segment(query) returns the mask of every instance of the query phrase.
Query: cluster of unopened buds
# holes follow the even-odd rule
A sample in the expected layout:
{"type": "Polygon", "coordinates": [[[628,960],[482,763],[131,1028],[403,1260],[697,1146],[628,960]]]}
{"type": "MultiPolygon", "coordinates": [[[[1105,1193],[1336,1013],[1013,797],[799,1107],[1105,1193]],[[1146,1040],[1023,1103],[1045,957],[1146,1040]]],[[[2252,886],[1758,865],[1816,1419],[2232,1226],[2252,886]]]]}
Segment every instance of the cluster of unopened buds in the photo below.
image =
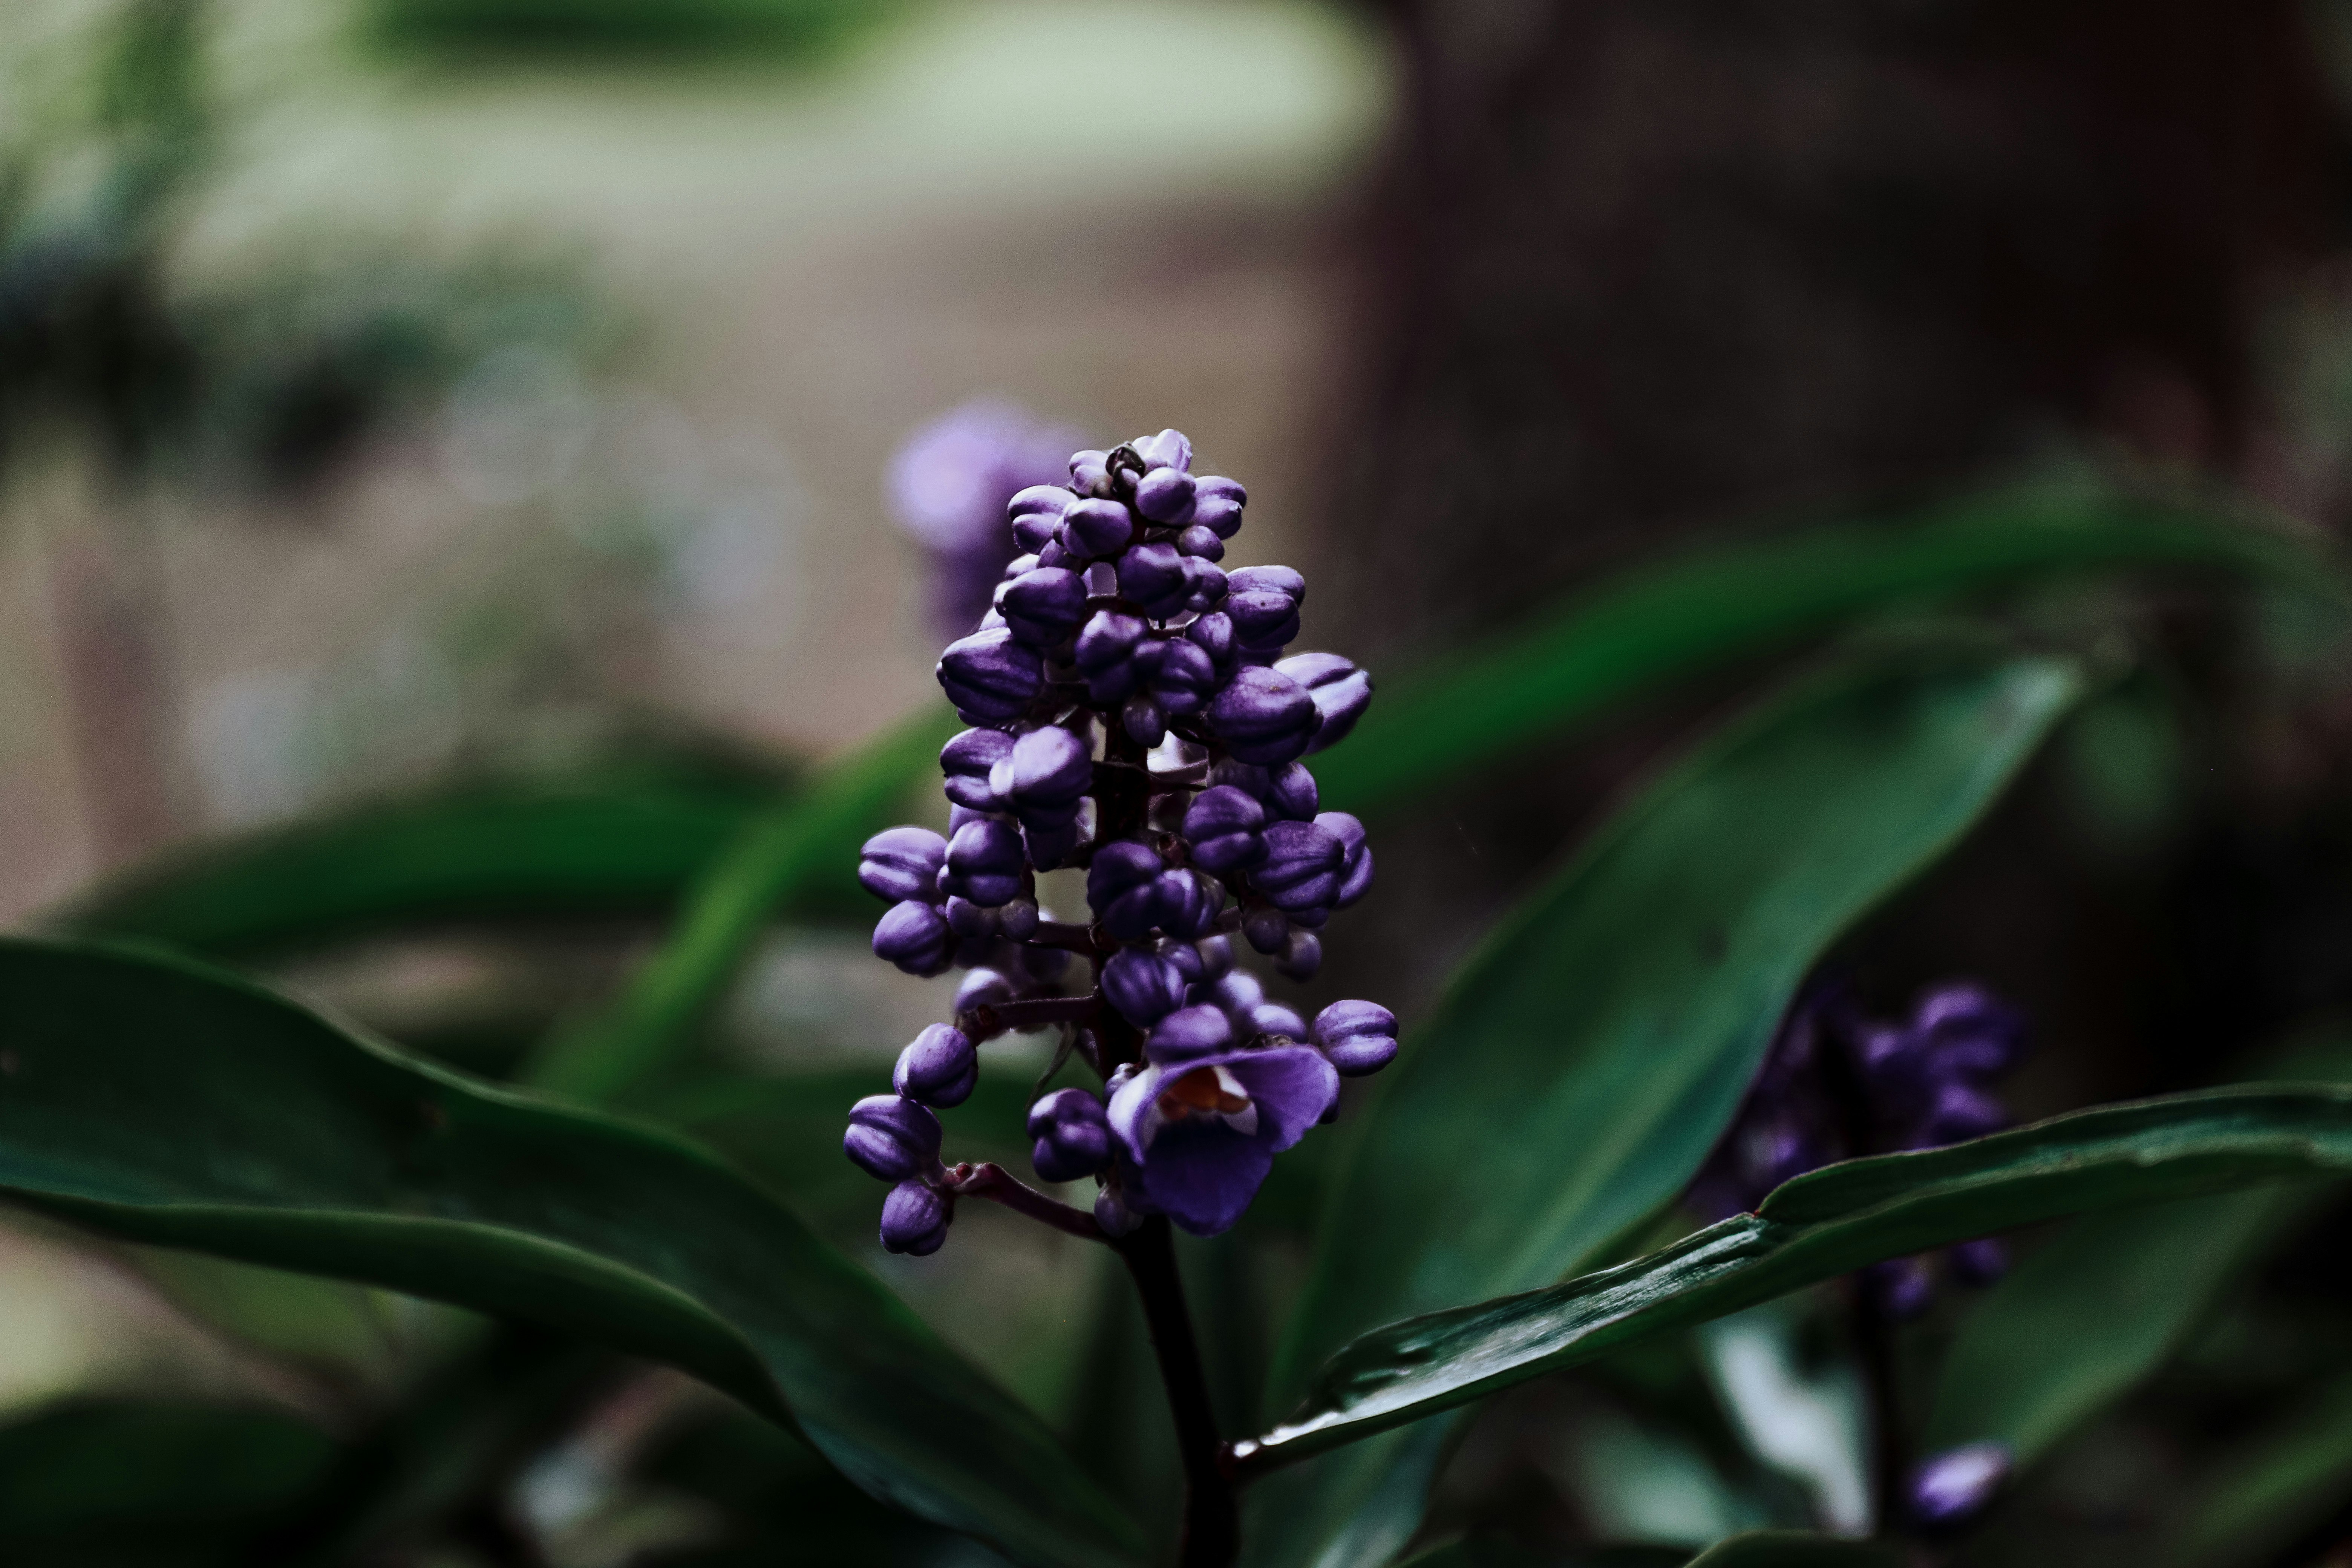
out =
{"type": "MultiPolygon", "coordinates": [[[[1892,1022],[1864,1016],[1842,984],[1818,984],[1792,1006],[1736,1121],[1693,1186],[1689,1202],[1709,1219],[1752,1209],[1774,1186],[1821,1165],[1855,1155],[1929,1148],[1986,1135],[2009,1124],[2009,1113],[1990,1086],[2017,1064],[2026,1041],[2023,1016],[1979,984],[1956,981],[1933,987],[1920,996],[1907,1018],[1892,1022]]],[[[1907,1319],[1926,1310],[1935,1296],[1935,1270],[1930,1258],[1915,1256],[1876,1265],[1868,1281],[1892,1316],[1907,1319]]],[[[1986,1284],[2005,1271],[2007,1250],[1998,1238],[1984,1238],[1948,1248],[1945,1266],[1962,1283],[1986,1284]]]]}
{"type": "Polygon", "coordinates": [[[1364,896],[1374,869],[1360,822],[1318,807],[1317,782],[1300,759],[1342,740],[1370,701],[1370,678],[1336,654],[1284,655],[1299,630],[1305,581],[1288,567],[1221,568],[1247,498],[1235,480],[1192,474],[1190,442],[1171,431],[1071,458],[1069,482],[1021,489],[1007,510],[1017,548],[980,627],[946,648],[936,675],[967,728],[941,750],[950,831],[896,826],[863,847],[860,883],[890,904],[872,936],[875,953],[916,976],[967,968],[951,1023],[928,1026],[899,1056],[891,1092],[854,1106],[844,1147],[854,1163],[891,1185],[880,1227],[886,1248],[920,1256],[941,1245],[958,1195],[985,1195],[1043,1213],[1044,1200],[992,1166],[944,1165],[937,1109],[961,1104],[977,1084],[979,1047],[1013,1030],[1059,1029],[1057,1065],[1077,1057],[1101,1083],[1043,1094],[1027,1116],[1035,1173],[1047,1183],[1097,1182],[1091,1228],[1115,1238],[1156,1214],[1199,1236],[1223,1232],[1245,1211],[1278,1154],[1334,1112],[1341,1078],[1376,1072],[1397,1052],[1395,1018],[1370,1001],[1338,1001],[1307,1021],[1236,962],[1234,936],[1293,980],[1316,973],[1328,918],[1364,896]],[[1091,920],[1065,924],[1037,903],[1038,874],[1083,868],[1091,920]]]}

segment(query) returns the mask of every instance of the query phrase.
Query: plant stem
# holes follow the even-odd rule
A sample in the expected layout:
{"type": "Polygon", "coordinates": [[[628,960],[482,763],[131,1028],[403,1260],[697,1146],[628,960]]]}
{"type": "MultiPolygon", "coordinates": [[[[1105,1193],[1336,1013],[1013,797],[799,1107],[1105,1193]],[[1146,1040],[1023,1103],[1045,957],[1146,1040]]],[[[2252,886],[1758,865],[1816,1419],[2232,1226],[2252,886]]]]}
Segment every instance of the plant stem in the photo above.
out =
{"type": "Polygon", "coordinates": [[[1227,1568],[1238,1559],[1240,1542],[1237,1499],[1232,1479],[1225,1470],[1203,1367],[1183,1296],[1168,1220],[1155,1215],[1115,1244],[1137,1285],[1171,1407],[1187,1482],[1179,1556],[1180,1568],[1227,1568]]]}
{"type": "MultiPolygon", "coordinates": [[[[1894,1323],[1873,1278],[1864,1273],[1849,1277],[1853,1332],[1869,1400],[1873,1438],[1872,1485],[1875,1534],[1884,1539],[1898,1536],[1903,1521],[1903,1483],[1907,1459],[1894,1323]]],[[[1859,1065],[1843,1041],[1833,1037],[1818,1040],[1825,1082],[1839,1110],[1849,1159],[1877,1152],[1876,1125],[1859,1065]]]]}
{"type": "Polygon", "coordinates": [[[960,1163],[947,1172],[946,1186],[958,1195],[982,1197],[1081,1238],[1108,1244],[1108,1240],[1092,1214],[1063,1203],[1024,1184],[994,1163],[960,1163]]]}

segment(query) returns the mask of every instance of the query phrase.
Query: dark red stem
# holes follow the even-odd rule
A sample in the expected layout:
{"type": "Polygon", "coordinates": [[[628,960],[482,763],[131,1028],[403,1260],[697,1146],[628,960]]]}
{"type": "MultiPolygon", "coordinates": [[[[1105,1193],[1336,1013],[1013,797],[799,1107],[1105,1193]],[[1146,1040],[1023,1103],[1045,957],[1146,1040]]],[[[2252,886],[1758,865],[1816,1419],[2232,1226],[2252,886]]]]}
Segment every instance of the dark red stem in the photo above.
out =
{"type": "Polygon", "coordinates": [[[944,1186],[955,1194],[986,1199],[1080,1238],[1111,1245],[1092,1214],[1063,1203],[1028,1186],[993,1163],[966,1163],[951,1167],[946,1173],[944,1186]]]}

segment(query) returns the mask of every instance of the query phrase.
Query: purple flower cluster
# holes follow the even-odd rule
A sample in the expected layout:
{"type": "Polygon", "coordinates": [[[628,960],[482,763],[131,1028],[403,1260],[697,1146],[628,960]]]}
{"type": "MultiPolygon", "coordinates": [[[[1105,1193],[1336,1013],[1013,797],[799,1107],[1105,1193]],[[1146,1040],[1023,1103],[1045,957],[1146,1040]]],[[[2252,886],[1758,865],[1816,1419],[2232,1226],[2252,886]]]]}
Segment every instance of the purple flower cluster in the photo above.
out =
{"type": "Polygon", "coordinates": [[[1100,1090],[1065,1087],[1037,1100],[1027,1120],[1037,1174],[1050,1182],[1097,1179],[1097,1222],[1113,1237],[1154,1214],[1200,1236],[1222,1233],[1243,1215],[1278,1154],[1334,1110],[1340,1078],[1376,1072],[1397,1053],[1395,1017],[1369,1001],[1336,1002],[1307,1022],[1236,963],[1234,934],[1294,980],[1315,973],[1328,917],[1365,895],[1374,870],[1363,827],[1351,815],[1320,811],[1316,781],[1301,759],[1344,738],[1370,701],[1370,679],[1339,655],[1285,653],[1299,631],[1305,581],[1287,567],[1221,567],[1247,500],[1236,480],[1192,474],[1191,443],[1174,430],[1071,458],[1067,481],[1022,489],[1004,509],[1015,547],[980,626],[945,649],[936,675],[967,728],[941,751],[950,833],[898,826],[865,845],[860,882],[892,905],[873,933],[876,954],[919,976],[967,967],[952,1026],[933,1026],[905,1048],[889,1094],[858,1102],[845,1143],[850,1159],[894,1186],[881,1226],[886,1248],[921,1255],[940,1245],[952,1206],[933,1107],[955,1105],[971,1091],[978,1045],[1007,1030],[1052,1024],[1102,1080],[1100,1090]],[[1065,925],[1037,905],[1037,873],[1083,868],[1091,921],[1065,925]]]}
{"type": "MultiPolygon", "coordinates": [[[[1958,981],[1929,988],[1903,1022],[1866,1018],[1840,984],[1816,985],[1792,1006],[1734,1124],[1709,1157],[1687,1195],[1692,1207],[1711,1220],[1752,1209],[1776,1185],[1817,1166],[1861,1154],[1929,1148],[1981,1136],[2009,1124],[2010,1116],[1989,1086],[2016,1065],[2024,1048],[2023,1016],[1980,985],[1958,981]]],[[[1933,1300],[1936,1270],[1928,1257],[1912,1257],[1876,1265],[1869,1275],[1892,1314],[1908,1318],[1933,1300]]],[[[1987,1283],[2005,1271],[2008,1255],[2000,1240],[1989,1238],[1959,1244],[1944,1255],[1948,1271],[1965,1283],[1987,1283]]]]}
{"type": "Polygon", "coordinates": [[[1025,487],[1056,479],[1074,437],[1061,427],[1044,425],[1015,405],[983,398],[965,404],[915,431],[898,449],[888,469],[886,494],[892,514],[930,557],[931,615],[941,637],[957,637],[971,631],[990,607],[1004,565],[1017,552],[1003,522],[1008,499],[1025,487]]]}

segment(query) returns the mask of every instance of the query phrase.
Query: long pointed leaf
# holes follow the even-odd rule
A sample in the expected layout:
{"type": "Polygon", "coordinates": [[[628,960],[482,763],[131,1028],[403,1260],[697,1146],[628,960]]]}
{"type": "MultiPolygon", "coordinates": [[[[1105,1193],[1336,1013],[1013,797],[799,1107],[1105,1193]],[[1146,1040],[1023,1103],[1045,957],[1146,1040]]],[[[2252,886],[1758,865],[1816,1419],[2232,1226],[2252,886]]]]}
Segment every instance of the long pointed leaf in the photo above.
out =
{"type": "Polygon", "coordinates": [[[1021,1562],[1072,1568],[1131,1561],[1133,1531],[1032,1415],[948,1348],[879,1282],[814,1239],[791,1214],[695,1145],[655,1131],[486,1087],[342,1031],[281,997],[183,961],[21,941],[0,942],[0,1194],[112,1236],[358,1280],[547,1324],[684,1369],[799,1431],[867,1492],[935,1521],[984,1537],[1021,1562]]]}
{"type": "MultiPolygon", "coordinates": [[[[1591,1264],[1603,1248],[1682,1191],[1731,1117],[1795,988],[1823,950],[1861,916],[1939,856],[1978,819],[2083,689],[2073,665],[1973,641],[1909,647],[1841,663],[1738,721],[1649,788],[1464,967],[1432,1022],[1415,1032],[1364,1125],[1318,1242],[1318,1261],[1286,1346],[1290,1376],[1374,1322],[1551,1282],[1591,1264]]],[[[1441,1457],[1424,1434],[1337,1460],[1256,1501],[1253,1559],[1323,1567],[1384,1562],[1412,1531],[1427,1472],[1441,1457]]]]}
{"type": "Polygon", "coordinates": [[[1262,1438],[1236,1449],[1244,1471],[1285,1464],[1669,1331],[1687,1327],[1878,1261],[2063,1215],[2352,1172],[2352,1087],[2313,1085],[2217,1090],[2084,1110],[1948,1148],[1845,1162],[1801,1176],[1774,1191],[1755,1213],[1727,1219],[1638,1260],[1545,1289],[1405,1321],[1361,1336],[1321,1367],[1299,1412],[1262,1438]]]}
{"type": "Polygon", "coordinates": [[[1315,764],[1326,803],[1359,813],[1412,796],[1523,745],[1558,734],[1628,697],[1729,660],[1774,650],[1894,603],[1937,598],[2034,579],[2095,571],[2168,566],[2200,568],[2347,598],[2345,571],[2316,544],[2204,510],[2103,490],[2006,490],[1952,503],[1910,521],[1841,524],[1716,546],[1643,565],[1592,586],[1532,625],[1409,670],[1386,686],[1349,742],[1315,764]]]}

